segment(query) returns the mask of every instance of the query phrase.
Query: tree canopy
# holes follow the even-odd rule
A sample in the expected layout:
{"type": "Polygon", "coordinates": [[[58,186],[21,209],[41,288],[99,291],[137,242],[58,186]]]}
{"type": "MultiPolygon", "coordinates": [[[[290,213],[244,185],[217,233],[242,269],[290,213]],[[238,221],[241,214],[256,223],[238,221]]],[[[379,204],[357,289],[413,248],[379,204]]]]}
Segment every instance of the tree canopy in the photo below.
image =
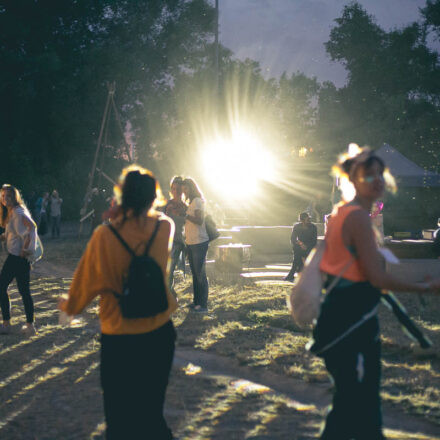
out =
{"type": "MultiPolygon", "coordinates": [[[[304,166],[326,175],[337,154],[352,141],[377,147],[387,142],[427,169],[438,170],[440,108],[440,80],[439,55],[431,41],[440,37],[440,0],[428,0],[417,21],[401,28],[386,30],[357,2],[348,3],[335,21],[325,48],[331,60],[341,63],[347,69],[347,83],[339,88],[329,82],[321,82],[300,72],[284,74],[279,78],[266,78],[255,60],[237,60],[229,49],[220,46],[218,91],[214,70],[213,34],[215,18],[212,3],[204,0],[0,0],[0,85],[2,111],[0,121],[0,143],[3,154],[0,169],[3,180],[15,184],[26,192],[56,188],[70,196],[72,213],[78,211],[87,183],[107,94],[106,84],[115,82],[117,107],[120,114],[122,127],[134,141],[137,161],[155,171],[164,182],[174,173],[186,173],[206,138],[240,124],[249,125],[280,158],[287,165],[304,166]],[[310,154],[300,160],[299,152],[305,148],[310,154]]],[[[121,146],[126,142],[115,121],[106,130],[104,157],[108,173],[116,176],[124,162],[121,146]]]]}

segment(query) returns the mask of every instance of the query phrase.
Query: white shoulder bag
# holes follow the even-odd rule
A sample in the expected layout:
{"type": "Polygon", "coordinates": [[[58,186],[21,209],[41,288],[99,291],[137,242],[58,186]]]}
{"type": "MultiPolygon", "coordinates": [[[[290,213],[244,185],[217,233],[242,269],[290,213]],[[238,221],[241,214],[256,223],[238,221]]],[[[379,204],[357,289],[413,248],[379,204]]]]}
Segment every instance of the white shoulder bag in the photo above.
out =
{"type": "MultiPolygon", "coordinates": [[[[321,300],[323,292],[324,277],[320,269],[320,265],[324,252],[326,244],[323,240],[314,248],[306,259],[304,267],[296,284],[293,286],[291,294],[287,302],[288,307],[295,322],[298,326],[303,328],[311,325],[319,316],[321,300]]],[[[342,276],[355,260],[353,257],[336,278],[332,282],[324,292],[328,293],[334,288],[342,276]]]]}

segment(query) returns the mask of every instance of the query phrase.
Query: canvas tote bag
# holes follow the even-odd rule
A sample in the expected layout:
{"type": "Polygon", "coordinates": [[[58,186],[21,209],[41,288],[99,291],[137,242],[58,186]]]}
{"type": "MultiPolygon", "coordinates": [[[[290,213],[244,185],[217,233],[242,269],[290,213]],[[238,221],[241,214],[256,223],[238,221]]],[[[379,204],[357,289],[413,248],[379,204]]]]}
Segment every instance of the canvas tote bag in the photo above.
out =
{"type": "Polygon", "coordinates": [[[288,307],[295,322],[298,326],[303,328],[311,325],[318,318],[320,310],[321,299],[324,292],[328,294],[336,285],[342,276],[355,260],[353,257],[336,278],[332,282],[327,289],[323,288],[324,279],[323,274],[320,269],[320,264],[325,250],[326,242],[321,240],[311,252],[307,258],[304,267],[296,284],[293,286],[291,294],[288,300],[288,307]]]}

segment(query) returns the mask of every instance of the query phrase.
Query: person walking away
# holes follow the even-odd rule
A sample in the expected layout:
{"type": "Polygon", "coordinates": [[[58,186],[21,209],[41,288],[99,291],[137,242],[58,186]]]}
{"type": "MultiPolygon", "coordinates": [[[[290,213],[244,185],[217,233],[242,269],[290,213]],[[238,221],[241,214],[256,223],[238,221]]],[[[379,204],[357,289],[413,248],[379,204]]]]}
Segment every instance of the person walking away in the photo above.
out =
{"type": "Polygon", "coordinates": [[[53,190],[50,200],[50,206],[51,224],[52,238],[59,238],[60,236],[61,210],[61,206],[63,202],[58,193],[57,190],[53,190]]]}
{"type": "Polygon", "coordinates": [[[30,289],[30,264],[27,258],[33,255],[36,249],[36,225],[24,203],[18,190],[12,185],[6,184],[2,186],[0,193],[1,208],[0,217],[0,226],[6,230],[0,237],[2,241],[5,241],[8,254],[0,273],[0,305],[3,319],[3,323],[0,329],[0,333],[6,334],[11,332],[11,327],[10,304],[8,292],[8,287],[15,277],[18,290],[22,298],[24,306],[26,318],[26,323],[22,328],[22,332],[29,335],[35,334],[36,330],[34,324],[34,307],[30,289]]]}
{"type": "MultiPolygon", "coordinates": [[[[132,257],[107,225],[100,225],[95,229],[75,272],[67,299],[60,299],[59,308],[70,316],[78,314],[96,297],[100,296],[101,354],[101,377],[106,425],[106,439],[111,440],[140,439],[171,440],[173,436],[164,418],[163,411],[165,395],[174,354],[176,334],[170,317],[177,307],[176,300],[167,288],[168,307],[166,311],[147,318],[130,319],[123,317],[115,292],[122,292],[124,277],[128,270],[132,257]]],[[[167,277],[166,270],[170,253],[173,223],[153,209],[154,201],[161,200],[159,184],[151,172],[138,166],[130,166],[123,171],[115,190],[117,202],[110,224],[137,255],[142,255],[149,244],[148,255],[156,261],[162,270],[165,286],[167,277]]]]}
{"type": "Polygon", "coordinates": [[[170,185],[170,192],[171,198],[167,203],[163,212],[174,221],[175,226],[175,230],[171,255],[171,262],[169,276],[169,286],[174,295],[176,295],[174,288],[174,271],[178,263],[181,258],[185,259],[185,245],[183,235],[183,230],[185,222],[185,217],[187,209],[187,205],[182,201],[182,190],[183,178],[180,176],[176,176],[172,178],[170,185]]]}
{"type": "Polygon", "coordinates": [[[195,181],[191,178],[186,178],[183,182],[183,193],[188,205],[184,229],[188,255],[193,281],[193,303],[190,307],[196,312],[201,313],[207,313],[208,309],[208,300],[209,286],[206,271],[206,259],[209,242],[209,238],[206,230],[204,217],[205,215],[205,201],[201,192],[195,181]]]}
{"type": "Polygon", "coordinates": [[[327,369],[335,384],[332,408],[327,417],[321,440],[381,440],[385,438],[382,432],[382,420],[380,396],[381,361],[381,345],[377,309],[382,289],[422,293],[430,291],[440,293],[440,279],[417,283],[407,282],[386,273],[382,255],[378,249],[370,215],[373,202],[383,196],[386,180],[391,183],[391,178],[383,161],[370,150],[365,148],[355,156],[341,161],[337,166],[340,181],[350,182],[354,186],[355,196],[353,200],[343,203],[336,207],[329,221],[326,237],[326,247],[319,267],[326,276],[325,287],[337,283],[324,298],[316,325],[313,331],[314,342],[310,350],[324,359],[327,369]]]}
{"type": "Polygon", "coordinates": [[[309,214],[306,212],[302,212],[299,216],[299,222],[293,226],[291,237],[291,242],[293,249],[294,256],[292,266],[288,274],[284,279],[286,281],[293,281],[296,273],[301,271],[304,265],[305,260],[311,251],[316,246],[317,240],[317,228],[311,221],[309,214]]]}

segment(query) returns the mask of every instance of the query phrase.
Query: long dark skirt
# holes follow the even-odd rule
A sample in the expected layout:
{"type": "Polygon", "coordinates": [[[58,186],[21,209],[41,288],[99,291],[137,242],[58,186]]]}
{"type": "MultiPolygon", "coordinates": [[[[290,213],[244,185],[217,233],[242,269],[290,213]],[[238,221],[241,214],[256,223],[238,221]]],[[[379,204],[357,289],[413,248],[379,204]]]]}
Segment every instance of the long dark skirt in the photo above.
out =
{"type": "Polygon", "coordinates": [[[136,335],[102,335],[101,344],[101,383],[103,391],[105,418],[107,426],[106,436],[107,440],[145,439],[158,440],[172,440],[172,434],[164,418],[163,413],[165,395],[174,354],[176,333],[170,320],[167,324],[152,332],[136,335]]]}

